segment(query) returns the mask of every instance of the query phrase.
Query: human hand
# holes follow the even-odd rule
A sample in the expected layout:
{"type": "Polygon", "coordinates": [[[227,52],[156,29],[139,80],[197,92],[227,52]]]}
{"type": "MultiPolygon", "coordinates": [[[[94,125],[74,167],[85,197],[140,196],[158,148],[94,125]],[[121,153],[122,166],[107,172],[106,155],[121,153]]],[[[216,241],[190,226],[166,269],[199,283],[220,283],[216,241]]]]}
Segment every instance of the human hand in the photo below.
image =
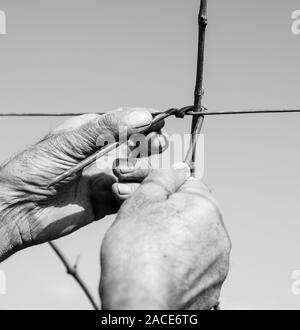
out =
{"type": "Polygon", "coordinates": [[[123,204],[115,222],[107,233],[102,244],[101,263],[102,273],[100,287],[100,293],[104,309],[211,309],[218,301],[222,285],[228,273],[231,244],[216,202],[206,187],[201,181],[192,179],[187,180],[190,170],[186,167],[182,169],[158,170],[152,171],[135,193],[123,204]]]}
{"type": "MultiPolygon", "coordinates": [[[[132,109],[124,108],[101,116],[94,114],[76,117],[67,121],[52,132],[40,142],[14,157],[0,168],[0,261],[17,251],[25,247],[55,239],[68,234],[84,226],[109,214],[117,212],[121,201],[128,197],[128,193],[124,194],[116,190],[112,194],[112,186],[117,181],[111,170],[103,170],[93,167],[50,188],[47,187],[56,177],[72,167],[99,149],[99,144],[113,139],[118,140],[120,135],[126,133],[130,136],[137,133],[141,133],[149,129],[153,114],[156,110],[132,108],[132,109]]],[[[162,123],[153,128],[154,132],[150,133],[146,138],[151,137],[151,149],[153,153],[159,152],[167,148],[167,142],[159,132],[163,125],[162,123]]],[[[133,168],[133,175],[136,181],[142,181],[144,177],[142,172],[136,173],[133,168]]],[[[118,173],[118,178],[126,182],[126,170],[118,173]]],[[[135,187],[135,182],[128,183],[128,187],[135,187]]]]}

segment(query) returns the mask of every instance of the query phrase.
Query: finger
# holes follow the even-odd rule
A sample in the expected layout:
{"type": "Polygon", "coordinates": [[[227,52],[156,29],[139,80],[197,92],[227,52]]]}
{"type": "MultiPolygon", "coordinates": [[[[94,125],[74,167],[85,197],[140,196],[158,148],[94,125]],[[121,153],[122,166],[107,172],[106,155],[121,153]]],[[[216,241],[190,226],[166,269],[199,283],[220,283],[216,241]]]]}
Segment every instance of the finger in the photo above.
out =
{"type": "Polygon", "coordinates": [[[129,158],[131,159],[117,159],[115,162],[113,172],[114,170],[114,175],[118,178],[120,182],[129,181],[142,182],[149,174],[151,170],[151,166],[149,161],[147,158],[139,159],[135,159],[129,158]]]}
{"type": "MultiPolygon", "coordinates": [[[[153,115],[157,110],[142,108],[122,108],[118,110],[101,116],[97,123],[93,123],[92,128],[98,135],[98,146],[108,141],[112,138],[117,140],[122,139],[126,139],[130,136],[134,134],[145,132],[150,132],[154,129],[151,126],[153,115]]],[[[159,129],[165,124],[161,121],[159,129]]],[[[153,127],[156,129],[158,127],[153,127]]]]}
{"type": "Polygon", "coordinates": [[[153,170],[145,180],[137,191],[135,195],[136,199],[141,201],[144,203],[156,202],[165,200],[171,195],[177,191],[186,181],[190,176],[190,169],[188,165],[184,163],[174,165],[170,170],[153,170]]]}
{"type": "Polygon", "coordinates": [[[78,129],[84,125],[90,123],[91,121],[95,121],[99,120],[100,116],[101,115],[95,114],[84,114],[86,115],[76,116],[71,118],[67,120],[57,127],[50,132],[50,135],[54,135],[64,133],[62,132],[72,131],[78,129]]]}
{"type": "MultiPolygon", "coordinates": [[[[56,135],[56,141],[52,144],[59,146],[60,150],[66,151],[79,157],[85,157],[107,144],[115,142],[120,139],[127,139],[130,135],[146,131],[153,131],[150,128],[152,120],[152,115],[158,110],[139,108],[123,108],[104,115],[94,115],[82,116],[67,122],[59,127],[52,135],[56,135]]],[[[161,127],[164,123],[160,123],[161,127]]]]}
{"type": "Polygon", "coordinates": [[[131,136],[126,144],[122,144],[118,149],[117,154],[117,158],[141,158],[162,153],[169,147],[169,139],[166,133],[160,132],[153,132],[145,136],[144,134],[135,134],[131,136]]]}
{"type": "MultiPolygon", "coordinates": [[[[159,111],[154,109],[146,108],[129,108],[125,109],[121,108],[119,109],[114,111],[103,115],[95,114],[92,113],[73,117],[67,120],[57,127],[50,132],[50,135],[54,135],[69,131],[75,130],[80,128],[84,125],[100,120],[100,117],[105,116],[110,116],[110,114],[119,113],[123,111],[129,112],[134,111],[146,111],[150,112],[152,116],[156,113],[159,113],[159,111]]],[[[164,122],[162,121],[158,123],[157,123],[151,127],[151,131],[159,131],[164,126],[164,122]]]]}
{"type": "Polygon", "coordinates": [[[134,158],[140,158],[147,157],[151,155],[159,154],[165,151],[169,146],[169,141],[168,137],[165,133],[159,132],[152,132],[145,136],[141,134],[136,134],[131,137],[128,142],[129,153],[129,157],[134,158]]]}
{"type": "Polygon", "coordinates": [[[94,213],[96,219],[102,218],[108,214],[113,214],[118,210],[119,206],[115,199],[111,193],[111,189],[116,180],[114,176],[103,173],[96,173],[88,177],[87,185],[89,183],[90,191],[90,200],[92,204],[94,213]],[[103,205],[106,205],[104,210],[103,205]]]}
{"type": "Polygon", "coordinates": [[[162,153],[169,148],[169,140],[168,136],[164,133],[163,132],[155,133],[157,132],[153,132],[148,135],[147,136],[148,147],[149,149],[148,156],[162,153]]]}
{"type": "Polygon", "coordinates": [[[116,183],[112,186],[112,190],[113,194],[117,200],[122,202],[123,201],[127,199],[139,188],[140,184],[138,183],[116,183]]]}

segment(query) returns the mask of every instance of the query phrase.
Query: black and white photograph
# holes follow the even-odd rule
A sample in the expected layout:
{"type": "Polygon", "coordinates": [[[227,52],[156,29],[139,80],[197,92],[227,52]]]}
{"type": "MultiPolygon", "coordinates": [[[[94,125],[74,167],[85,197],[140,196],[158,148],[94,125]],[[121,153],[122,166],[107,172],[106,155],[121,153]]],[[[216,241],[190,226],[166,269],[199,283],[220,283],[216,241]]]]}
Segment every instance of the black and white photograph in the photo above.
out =
{"type": "Polygon", "coordinates": [[[202,311],[209,311],[211,319],[230,310],[300,310],[300,0],[47,0],[0,0],[0,310],[29,310],[98,311],[90,321],[97,327],[180,326],[188,325],[201,329],[202,311]]]}

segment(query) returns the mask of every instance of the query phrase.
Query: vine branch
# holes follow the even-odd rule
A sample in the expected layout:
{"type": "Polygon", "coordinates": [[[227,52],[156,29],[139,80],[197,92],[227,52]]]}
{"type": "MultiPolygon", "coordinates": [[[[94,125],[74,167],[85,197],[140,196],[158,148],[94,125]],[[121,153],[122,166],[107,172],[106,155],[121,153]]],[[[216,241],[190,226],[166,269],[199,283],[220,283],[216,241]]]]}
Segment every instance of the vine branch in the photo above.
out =
{"type": "Polygon", "coordinates": [[[74,279],[78,284],[81,288],[91,304],[95,310],[100,310],[100,308],[94,299],[87,286],[82,279],[77,270],[77,263],[73,266],[71,266],[70,262],[69,262],[60,249],[55,243],[51,242],[49,242],[50,247],[52,248],[65,267],[68,274],[74,278],[74,279]]]}
{"type": "MultiPolygon", "coordinates": [[[[207,0],[201,0],[201,2],[198,20],[199,28],[198,53],[197,68],[196,85],[194,95],[194,112],[201,113],[202,111],[203,84],[204,60],[205,38],[207,23],[207,0]]],[[[191,134],[192,134],[190,146],[186,156],[185,161],[191,168],[192,175],[195,175],[196,146],[198,139],[199,135],[201,131],[204,119],[204,116],[193,116],[191,134]]]]}

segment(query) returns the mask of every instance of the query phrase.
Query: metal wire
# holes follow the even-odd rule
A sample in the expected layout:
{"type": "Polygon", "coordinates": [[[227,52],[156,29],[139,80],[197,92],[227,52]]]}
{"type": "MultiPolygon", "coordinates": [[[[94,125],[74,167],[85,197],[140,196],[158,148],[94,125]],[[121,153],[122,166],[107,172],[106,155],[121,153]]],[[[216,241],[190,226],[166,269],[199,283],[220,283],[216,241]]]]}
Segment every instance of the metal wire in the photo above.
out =
{"type": "Polygon", "coordinates": [[[273,114],[293,113],[300,113],[300,109],[296,109],[292,110],[288,109],[281,109],[279,110],[254,110],[234,111],[224,111],[208,112],[204,112],[200,114],[196,112],[190,111],[186,113],[186,115],[199,116],[199,115],[203,116],[207,116],[232,115],[237,115],[256,114],[273,114]]]}
{"type": "MultiPolygon", "coordinates": [[[[186,116],[184,115],[191,116],[217,116],[234,115],[267,114],[273,114],[296,113],[300,113],[300,109],[277,109],[271,110],[252,110],[230,111],[216,111],[212,112],[206,111],[200,113],[198,112],[190,111],[191,107],[187,107],[177,110],[176,116],[181,117],[186,116]]],[[[89,113],[86,112],[82,113],[0,113],[0,117],[70,117],[83,115],[92,114],[93,113],[89,113]]],[[[95,113],[101,115],[107,114],[105,113],[95,113]]],[[[206,107],[202,109],[207,110],[206,107]]]]}
{"type": "MultiPolygon", "coordinates": [[[[65,117],[78,116],[83,115],[90,114],[92,113],[0,113],[0,117],[65,117]]],[[[100,115],[106,114],[104,113],[96,113],[100,115]]]]}

